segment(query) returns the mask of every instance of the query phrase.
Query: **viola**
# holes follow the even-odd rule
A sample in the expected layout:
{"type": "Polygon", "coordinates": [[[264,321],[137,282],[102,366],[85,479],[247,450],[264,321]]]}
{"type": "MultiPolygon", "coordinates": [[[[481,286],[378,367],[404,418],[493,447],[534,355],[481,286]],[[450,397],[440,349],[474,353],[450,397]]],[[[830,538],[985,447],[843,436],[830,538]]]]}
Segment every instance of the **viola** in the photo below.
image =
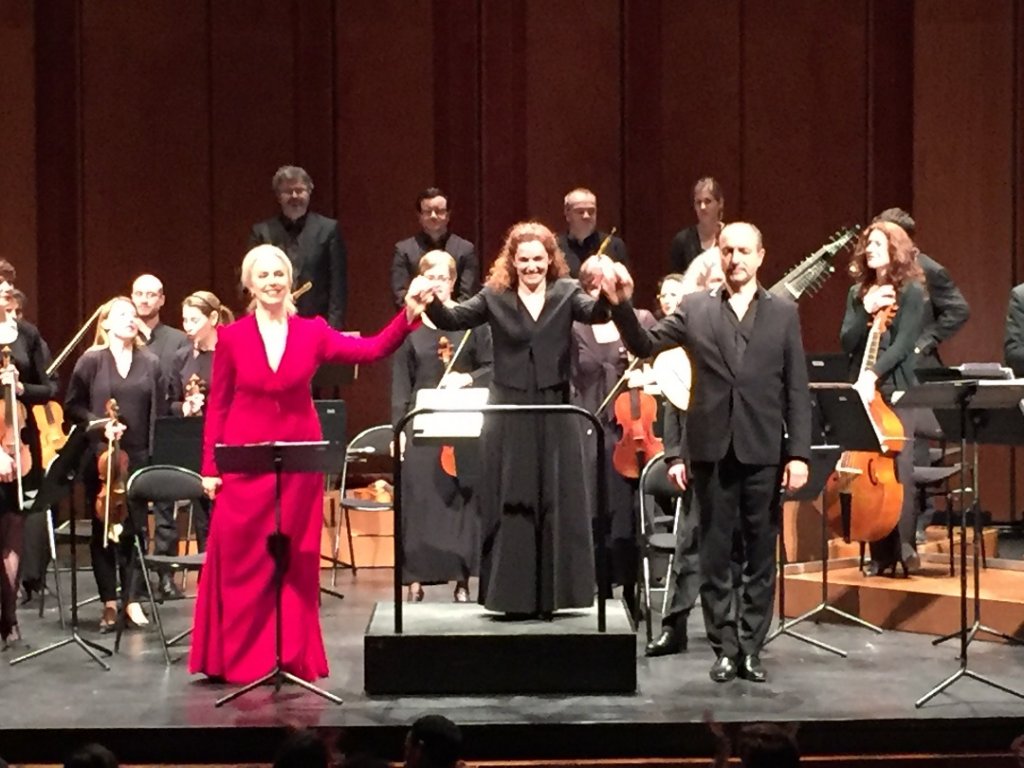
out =
{"type": "MultiPolygon", "coordinates": [[[[14,386],[8,385],[4,387],[2,407],[3,417],[1,421],[3,432],[0,436],[0,445],[5,452],[14,459],[16,480],[18,484],[19,507],[23,504],[24,495],[21,479],[32,469],[31,451],[22,434],[27,414],[25,407],[17,398],[17,394],[14,386]]],[[[6,369],[11,365],[11,348],[5,345],[2,350],[2,367],[6,369]]]]}
{"type": "Polygon", "coordinates": [[[616,396],[613,408],[615,419],[621,430],[621,437],[614,447],[612,457],[613,467],[624,477],[632,479],[639,478],[642,469],[648,461],[663,450],[663,442],[653,435],[653,424],[657,417],[657,400],[651,395],[633,388],[616,396]]]}
{"type": "MultiPolygon", "coordinates": [[[[103,523],[104,534],[103,538],[104,546],[118,541],[128,512],[126,496],[126,483],[128,475],[128,455],[121,449],[119,440],[109,440],[107,448],[98,456],[97,467],[101,485],[95,504],[95,517],[103,523]]],[[[105,413],[115,426],[119,424],[119,412],[116,400],[112,398],[106,402],[105,413]]]]}
{"type": "MultiPolygon", "coordinates": [[[[894,456],[900,451],[905,441],[904,430],[898,417],[877,392],[867,406],[883,452],[846,451],[826,485],[824,496],[824,514],[833,533],[843,537],[845,541],[871,542],[880,540],[889,535],[898,523],[903,501],[903,486],[896,477],[894,456]]],[[[868,370],[876,363],[881,337],[898,311],[895,304],[878,311],[873,318],[860,372],[868,370]]]]}
{"type": "MultiPolygon", "coordinates": [[[[442,445],[440,452],[440,463],[443,471],[451,477],[457,477],[457,470],[454,450],[454,446],[450,445],[442,445]]],[[[439,337],[437,345],[437,353],[439,358],[445,366],[445,373],[447,373],[451,365],[455,351],[449,338],[443,335],[439,337]]]]}

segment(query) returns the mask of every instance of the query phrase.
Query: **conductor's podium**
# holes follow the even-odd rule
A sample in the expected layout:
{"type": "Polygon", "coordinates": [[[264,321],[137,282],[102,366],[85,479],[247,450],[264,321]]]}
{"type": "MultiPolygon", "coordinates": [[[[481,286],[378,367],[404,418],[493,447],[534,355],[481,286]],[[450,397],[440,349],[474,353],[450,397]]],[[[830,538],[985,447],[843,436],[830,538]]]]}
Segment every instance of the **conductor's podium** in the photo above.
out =
{"type": "Polygon", "coordinates": [[[598,632],[597,607],[560,611],[550,620],[510,620],[475,603],[415,603],[403,605],[403,634],[394,634],[395,605],[391,602],[377,602],[364,637],[364,687],[370,695],[479,694],[561,694],[634,693],[636,688],[636,635],[624,606],[619,600],[607,600],[607,632],[598,632]]]}

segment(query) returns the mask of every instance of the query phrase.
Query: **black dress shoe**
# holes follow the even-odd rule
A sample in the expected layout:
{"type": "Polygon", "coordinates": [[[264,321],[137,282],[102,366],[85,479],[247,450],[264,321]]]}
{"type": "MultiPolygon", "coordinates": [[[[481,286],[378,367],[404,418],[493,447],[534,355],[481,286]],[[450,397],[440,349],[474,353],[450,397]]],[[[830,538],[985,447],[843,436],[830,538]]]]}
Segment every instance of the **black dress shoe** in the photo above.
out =
{"type": "Polygon", "coordinates": [[[164,600],[180,600],[185,598],[185,593],[178,587],[171,574],[165,573],[160,576],[160,581],[158,591],[160,597],[164,600]]]}
{"type": "Polygon", "coordinates": [[[656,657],[675,654],[686,650],[688,643],[685,628],[680,630],[672,626],[663,626],[661,635],[647,644],[645,650],[645,657],[656,657]]]}
{"type": "Polygon", "coordinates": [[[720,656],[712,666],[709,672],[709,675],[712,681],[719,683],[729,682],[737,677],[737,667],[734,661],[730,658],[726,656],[720,656]]]}
{"type": "Polygon", "coordinates": [[[742,657],[739,669],[739,676],[744,679],[753,682],[762,683],[767,681],[767,674],[757,655],[746,655],[742,657]]]}

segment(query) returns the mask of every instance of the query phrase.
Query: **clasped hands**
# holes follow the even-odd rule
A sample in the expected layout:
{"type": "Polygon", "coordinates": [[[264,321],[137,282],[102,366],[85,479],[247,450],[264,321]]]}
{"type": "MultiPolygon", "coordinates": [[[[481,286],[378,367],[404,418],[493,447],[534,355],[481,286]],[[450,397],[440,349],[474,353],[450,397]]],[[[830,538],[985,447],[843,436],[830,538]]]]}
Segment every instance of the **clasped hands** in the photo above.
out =
{"type": "Polygon", "coordinates": [[[625,266],[606,255],[592,255],[582,263],[580,270],[580,279],[582,284],[600,285],[601,292],[611,304],[616,305],[627,301],[632,297],[634,290],[634,281],[625,266]]]}
{"type": "Polygon", "coordinates": [[[421,315],[425,310],[428,304],[434,300],[436,288],[434,282],[421,275],[414,278],[411,282],[405,296],[405,304],[407,320],[411,322],[421,315]]]}

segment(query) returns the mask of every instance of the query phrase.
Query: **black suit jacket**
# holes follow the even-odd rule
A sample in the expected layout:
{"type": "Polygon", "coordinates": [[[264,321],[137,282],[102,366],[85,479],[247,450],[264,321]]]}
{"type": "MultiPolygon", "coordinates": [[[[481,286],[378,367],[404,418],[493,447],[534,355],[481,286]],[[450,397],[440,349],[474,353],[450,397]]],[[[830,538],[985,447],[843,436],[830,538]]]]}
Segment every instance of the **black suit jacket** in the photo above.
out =
{"type": "Polygon", "coordinates": [[[309,281],[313,287],[296,301],[298,314],[304,317],[323,316],[334,329],[343,329],[347,295],[347,253],[337,221],[309,211],[292,226],[292,222],[280,215],[254,225],[249,236],[249,248],[261,244],[272,244],[284,250],[293,264],[294,289],[309,281]]]}
{"type": "Polygon", "coordinates": [[[685,348],[694,367],[692,395],[685,425],[689,460],[715,462],[725,457],[731,443],[736,457],[743,464],[774,465],[796,458],[810,461],[811,410],[807,373],[796,304],[786,298],[774,297],[761,287],[752,335],[738,366],[728,352],[725,337],[734,332],[723,314],[721,288],[685,296],[677,310],[646,332],[640,327],[628,302],[612,307],[612,315],[629,350],[643,358],[678,344],[685,348]]]}
{"type": "Polygon", "coordinates": [[[485,287],[476,295],[454,307],[446,307],[435,301],[428,305],[427,314],[437,327],[446,330],[458,330],[489,323],[492,334],[494,365],[493,380],[496,384],[526,392],[533,387],[548,388],[569,383],[571,374],[572,322],[577,321],[586,323],[605,322],[608,318],[607,305],[602,301],[596,301],[585,294],[574,280],[563,278],[547,284],[544,307],[535,322],[522,305],[514,288],[501,292],[485,287]],[[532,368],[534,380],[528,376],[532,368]]]}
{"type": "Polygon", "coordinates": [[[927,290],[927,298],[930,308],[926,309],[923,328],[915,346],[918,353],[922,358],[931,358],[934,365],[941,364],[937,351],[939,344],[951,337],[966,323],[970,315],[969,305],[945,268],[927,255],[919,253],[917,259],[924,272],[927,290]]]}
{"type": "Polygon", "coordinates": [[[1015,376],[1024,378],[1024,282],[1014,287],[1010,292],[1004,340],[1004,355],[1006,365],[1012,368],[1015,376]]]}
{"type": "Polygon", "coordinates": [[[455,259],[457,272],[453,295],[458,300],[465,300],[480,290],[480,275],[479,264],[473,243],[450,232],[440,243],[435,243],[422,231],[416,235],[396,243],[391,268],[391,287],[395,304],[399,308],[403,307],[406,291],[411,281],[419,272],[419,261],[424,254],[431,250],[438,249],[445,250],[455,259]]]}

